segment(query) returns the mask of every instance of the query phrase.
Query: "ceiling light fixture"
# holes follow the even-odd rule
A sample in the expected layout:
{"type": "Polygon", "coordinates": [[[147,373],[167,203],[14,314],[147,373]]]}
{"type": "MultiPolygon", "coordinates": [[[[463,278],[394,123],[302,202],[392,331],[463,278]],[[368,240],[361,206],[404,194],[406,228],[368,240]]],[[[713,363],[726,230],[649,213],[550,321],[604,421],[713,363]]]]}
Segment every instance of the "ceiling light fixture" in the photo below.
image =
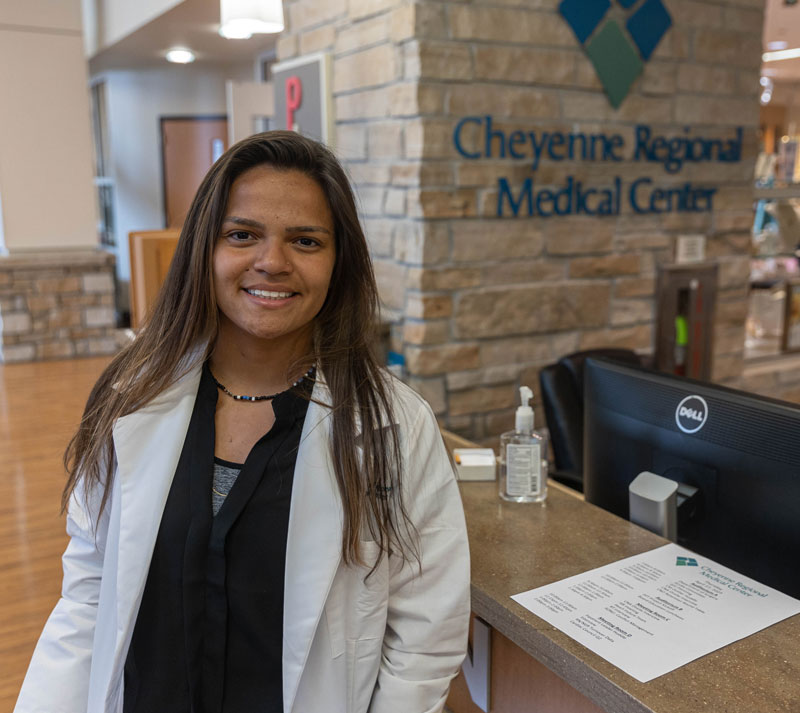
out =
{"type": "Polygon", "coordinates": [[[800,58],[800,48],[793,48],[763,53],[761,59],[765,62],[800,58]]]}
{"type": "Polygon", "coordinates": [[[777,40],[775,41],[771,41],[767,43],[766,49],[771,51],[778,50],[782,50],[788,48],[788,42],[781,40],[777,40]]]}
{"type": "Polygon", "coordinates": [[[166,58],[169,62],[183,64],[194,62],[196,58],[195,54],[190,50],[183,48],[172,48],[166,52],[166,58]]]}
{"type": "Polygon", "coordinates": [[[249,39],[253,34],[266,33],[277,33],[284,30],[284,21],[282,0],[220,0],[220,18],[221,26],[218,34],[229,39],[249,39]]]}

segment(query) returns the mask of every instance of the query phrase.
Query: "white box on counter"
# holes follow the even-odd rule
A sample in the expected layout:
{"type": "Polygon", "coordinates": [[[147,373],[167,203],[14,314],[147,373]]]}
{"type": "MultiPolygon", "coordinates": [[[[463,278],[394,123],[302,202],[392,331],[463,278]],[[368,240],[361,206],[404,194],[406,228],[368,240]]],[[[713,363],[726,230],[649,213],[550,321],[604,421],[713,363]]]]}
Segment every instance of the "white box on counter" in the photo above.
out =
{"type": "Polygon", "coordinates": [[[457,448],[453,450],[458,479],[465,481],[492,481],[496,479],[496,457],[492,448],[457,448]]]}

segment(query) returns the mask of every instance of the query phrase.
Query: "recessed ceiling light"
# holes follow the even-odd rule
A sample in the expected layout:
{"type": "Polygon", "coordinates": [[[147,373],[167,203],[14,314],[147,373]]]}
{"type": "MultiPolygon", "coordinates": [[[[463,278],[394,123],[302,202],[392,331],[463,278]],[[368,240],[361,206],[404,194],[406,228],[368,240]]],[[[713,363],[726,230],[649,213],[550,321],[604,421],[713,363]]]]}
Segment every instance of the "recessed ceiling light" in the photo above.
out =
{"type": "Polygon", "coordinates": [[[767,50],[775,51],[776,50],[782,50],[788,48],[788,42],[781,40],[779,41],[771,41],[767,43],[767,50]]]}
{"type": "Polygon", "coordinates": [[[174,48],[166,51],[166,58],[169,62],[183,64],[194,62],[196,58],[195,54],[190,50],[183,48],[174,48]]]}

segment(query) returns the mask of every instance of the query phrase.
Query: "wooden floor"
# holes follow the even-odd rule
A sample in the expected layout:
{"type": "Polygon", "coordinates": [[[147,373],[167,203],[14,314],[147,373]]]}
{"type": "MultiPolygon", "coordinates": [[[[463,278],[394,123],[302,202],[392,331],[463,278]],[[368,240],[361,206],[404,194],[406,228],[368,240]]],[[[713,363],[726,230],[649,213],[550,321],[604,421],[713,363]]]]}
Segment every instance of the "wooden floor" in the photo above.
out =
{"type": "Polygon", "coordinates": [[[42,626],[59,596],[61,575],[60,556],[67,543],[63,517],[59,516],[60,494],[65,478],[62,460],[64,449],[79,420],[90,388],[110,359],[95,358],[25,364],[0,365],[0,713],[12,711],[28,663],[42,626]]]}

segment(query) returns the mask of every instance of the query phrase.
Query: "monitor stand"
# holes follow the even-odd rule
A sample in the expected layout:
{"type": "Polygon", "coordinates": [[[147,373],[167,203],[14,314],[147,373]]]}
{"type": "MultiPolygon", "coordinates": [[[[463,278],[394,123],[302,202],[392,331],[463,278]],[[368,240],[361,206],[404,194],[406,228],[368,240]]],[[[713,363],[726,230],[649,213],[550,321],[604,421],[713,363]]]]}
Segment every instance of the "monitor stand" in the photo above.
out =
{"type": "Polygon", "coordinates": [[[683,525],[696,510],[700,490],[697,488],[644,470],[629,484],[629,517],[630,521],[673,542],[677,542],[679,519],[683,525]]]}

